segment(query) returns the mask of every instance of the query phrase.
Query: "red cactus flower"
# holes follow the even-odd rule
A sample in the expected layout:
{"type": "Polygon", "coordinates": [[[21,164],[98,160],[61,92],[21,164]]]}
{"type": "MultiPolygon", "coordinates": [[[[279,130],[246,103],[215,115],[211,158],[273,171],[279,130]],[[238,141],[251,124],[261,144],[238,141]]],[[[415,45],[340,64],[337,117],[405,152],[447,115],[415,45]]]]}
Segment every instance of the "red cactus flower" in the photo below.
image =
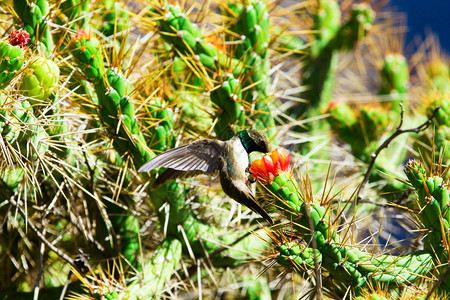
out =
{"type": "Polygon", "coordinates": [[[18,46],[22,48],[23,48],[29,43],[31,39],[29,33],[25,30],[13,30],[9,36],[9,43],[14,46],[18,46]]]}
{"type": "Polygon", "coordinates": [[[74,40],[90,40],[91,38],[91,33],[86,31],[82,29],[79,29],[77,33],[74,38],[76,39],[74,40]]]}
{"type": "Polygon", "coordinates": [[[339,105],[338,102],[334,101],[331,101],[328,106],[327,109],[328,112],[335,108],[339,105]]]}
{"type": "Polygon", "coordinates": [[[290,172],[289,167],[290,159],[290,155],[282,148],[278,148],[270,153],[266,153],[261,159],[253,161],[249,170],[255,178],[259,181],[264,184],[271,184],[274,178],[278,175],[284,172],[290,172]]]}

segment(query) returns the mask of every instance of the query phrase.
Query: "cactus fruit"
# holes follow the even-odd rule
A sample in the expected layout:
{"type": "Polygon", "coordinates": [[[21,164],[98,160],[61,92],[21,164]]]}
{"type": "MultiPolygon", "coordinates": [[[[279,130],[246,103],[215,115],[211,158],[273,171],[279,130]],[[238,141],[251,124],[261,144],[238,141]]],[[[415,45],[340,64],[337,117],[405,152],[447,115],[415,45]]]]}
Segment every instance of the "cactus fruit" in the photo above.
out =
{"type": "Polygon", "coordinates": [[[14,46],[18,46],[22,48],[24,48],[29,43],[31,39],[29,34],[27,31],[23,30],[13,30],[8,38],[10,45],[14,46]]]}
{"type": "Polygon", "coordinates": [[[48,99],[57,83],[59,78],[60,71],[57,65],[51,60],[41,57],[37,57],[36,59],[32,59],[30,63],[24,72],[21,85],[20,86],[20,90],[23,95],[29,97],[28,100],[32,105],[43,104],[48,99]]]}

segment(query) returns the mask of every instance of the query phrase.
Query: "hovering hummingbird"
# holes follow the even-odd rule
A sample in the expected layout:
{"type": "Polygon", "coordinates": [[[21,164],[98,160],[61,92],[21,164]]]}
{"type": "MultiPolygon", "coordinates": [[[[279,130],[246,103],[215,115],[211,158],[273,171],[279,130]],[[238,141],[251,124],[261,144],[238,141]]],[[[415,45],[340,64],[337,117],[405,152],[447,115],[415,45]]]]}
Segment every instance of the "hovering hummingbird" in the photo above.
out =
{"type": "Polygon", "coordinates": [[[268,142],[265,136],[256,131],[250,130],[244,130],[237,133],[234,137],[229,140],[225,141],[206,139],[200,140],[165,152],[155,157],[140,168],[138,172],[147,172],[156,168],[163,167],[168,168],[158,176],[155,182],[155,186],[159,185],[170,179],[189,177],[201,174],[214,174],[219,173],[220,180],[223,191],[231,198],[253,210],[255,212],[259,214],[272,224],[274,223],[271,218],[264,210],[256,200],[253,192],[247,185],[248,178],[249,154],[254,151],[265,153],[269,152],[268,142]]]}

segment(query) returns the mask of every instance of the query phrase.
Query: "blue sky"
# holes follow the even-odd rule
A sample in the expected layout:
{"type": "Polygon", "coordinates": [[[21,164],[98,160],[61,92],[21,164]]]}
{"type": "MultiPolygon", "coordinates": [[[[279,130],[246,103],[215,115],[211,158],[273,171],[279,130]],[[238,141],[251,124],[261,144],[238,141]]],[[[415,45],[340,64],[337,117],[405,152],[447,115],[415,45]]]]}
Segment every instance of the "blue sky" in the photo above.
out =
{"type": "Polygon", "coordinates": [[[450,53],[450,0],[391,0],[390,2],[392,7],[396,8],[396,11],[405,12],[407,15],[408,24],[407,45],[413,40],[415,36],[420,35],[423,41],[426,31],[430,30],[439,37],[440,43],[445,52],[450,53]]]}

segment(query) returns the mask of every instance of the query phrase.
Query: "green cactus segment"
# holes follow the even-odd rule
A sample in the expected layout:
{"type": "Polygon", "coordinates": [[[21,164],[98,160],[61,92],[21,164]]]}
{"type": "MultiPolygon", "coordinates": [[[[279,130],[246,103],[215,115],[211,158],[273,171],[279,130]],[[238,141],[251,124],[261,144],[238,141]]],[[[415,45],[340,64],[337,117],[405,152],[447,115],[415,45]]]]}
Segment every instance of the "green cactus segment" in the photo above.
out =
{"type": "MultiPolygon", "coordinates": [[[[439,106],[440,108],[434,119],[434,121],[437,127],[450,127],[450,99],[448,98],[446,99],[436,99],[431,106],[428,107],[427,110],[428,115],[432,115],[431,114],[434,109],[432,108],[439,106]]],[[[449,76],[449,80],[450,82],[450,78],[449,76]]],[[[450,93],[449,91],[449,95],[450,97],[450,93]]]]}
{"type": "Polygon", "coordinates": [[[313,270],[316,265],[322,265],[322,255],[319,250],[311,248],[301,244],[292,242],[284,242],[276,247],[275,249],[277,252],[277,262],[283,266],[288,267],[293,266],[297,272],[304,272],[308,270],[313,270]]]}
{"type": "Polygon", "coordinates": [[[107,69],[106,74],[107,83],[95,85],[95,88],[99,102],[99,114],[103,123],[105,123],[113,132],[116,137],[113,143],[116,150],[122,155],[127,153],[132,155],[135,165],[139,167],[152,158],[152,154],[146,145],[146,142],[141,131],[139,129],[135,113],[135,108],[134,103],[130,101],[131,86],[128,81],[123,75],[111,69],[107,69]]]}
{"type": "Polygon", "coordinates": [[[224,71],[230,72],[237,77],[242,73],[243,63],[235,59],[231,59],[223,52],[219,50],[211,44],[206,42],[199,27],[191,22],[183,12],[180,6],[167,4],[161,12],[162,16],[158,23],[161,25],[160,33],[162,38],[168,43],[173,45],[179,55],[190,57],[201,63],[205,67],[207,72],[211,74],[215,72],[221,73],[224,71]]]}
{"type": "Polygon", "coordinates": [[[53,39],[51,35],[49,25],[50,21],[49,16],[50,11],[48,2],[44,0],[35,0],[31,1],[25,0],[15,0],[13,3],[14,10],[24,24],[24,29],[30,34],[31,42],[36,44],[38,41],[42,51],[48,56],[53,51],[54,47],[53,39]]]}
{"type": "Polygon", "coordinates": [[[213,126],[213,120],[207,111],[209,110],[204,108],[207,107],[207,103],[202,103],[196,95],[191,95],[187,93],[182,93],[176,98],[181,97],[182,109],[181,122],[186,129],[195,132],[206,132],[210,130],[213,126]]]}
{"type": "MultiPolygon", "coordinates": [[[[424,167],[416,161],[412,160],[406,165],[405,172],[409,181],[417,191],[417,198],[420,210],[419,214],[423,224],[428,231],[424,239],[424,249],[432,254],[434,265],[439,275],[438,277],[446,273],[447,267],[446,263],[449,257],[448,252],[448,247],[449,233],[448,235],[450,215],[449,204],[450,197],[449,193],[450,187],[448,178],[444,178],[437,176],[428,177],[424,167]]],[[[450,290],[450,280],[447,275],[443,280],[442,284],[438,288],[438,292],[444,292],[450,290]]]]}
{"type": "Polygon", "coordinates": [[[18,72],[24,64],[24,54],[22,49],[18,46],[13,46],[5,42],[0,42],[0,89],[3,89],[9,82],[18,72]]]}
{"type": "Polygon", "coordinates": [[[293,116],[297,118],[305,114],[308,117],[316,116],[325,111],[331,100],[335,82],[335,73],[337,68],[338,56],[338,51],[343,50],[350,50],[359,42],[364,38],[371,25],[374,21],[375,16],[371,7],[366,4],[357,4],[352,7],[350,18],[345,24],[341,24],[341,13],[338,1],[332,0],[319,1],[318,10],[315,19],[315,24],[313,29],[317,32],[311,46],[306,58],[304,67],[302,84],[309,88],[302,94],[302,98],[308,100],[309,104],[299,104],[296,108],[292,110],[293,116]]]}
{"type": "Polygon", "coordinates": [[[406,95],[408,91],[409,73],[408,64],[405,57],[399,54],[390,54],[385,57],[383,66],[380,72],[380,76],[381,78],[379,94],[382,95],[390,95],[391,105],[393,111],[399,114],[401,110],[400,103],[403,103],[405,109],[407,105],[406,101],[406,95]]]}
{"type": "Polygon", "coordinates": [[[235,130],[234,131],[235,126],[243,126],[245,121],[245,112],[239,101],[242,98],[241,87],[239,80],[234,78],[230,73],[219,86],[215,90],[211,92],[211,99],[217,111],[217,121],[214,128],[216,134],[220,139],[227,140],[233,137],[235,130]]]}
{"type": "Polygon", "coordinates": [[[100,42],[94,37],[90,37],[88,33],[84,31],[80,31],[75,38],[74,48],[72,53],[78,60],[80,69],[84,75],[90,81],[95,85],[103,80],[103,73],[105,72],[103,64],[102,51],[100,46],[100,42]]]}
{"type": "Polygon", "coordinates": [[[320,1],[317,13],[316,12],[314,23],[315,21],[315,28],[317,31],[314,43],[311,47],[311,56],[316,57],[320,56],[322,51],[329,45],[336,36],[339,31],[341,22],[341,14],[338,1],[332,0],[326,0],[324,1],[320,1]]]}
{"type": "Polygon", "coordinates": [[[25,69],[20,88],[20,90],[23,95],[29,97],[28,101],[33,105],[40,104],[44,104],[51,94],[58,81],[60,72],[58,66],[54,62],[43,57],[39,57],[31,61],[30,65],[25,69]]]}
{"type": "Polygon", "coordinates": [[[336,42],[338,43],[337,47],[343,50],[350,50],[354,47],[357,42],[362,40],[366,36],[372,25],[375,20],[375,13],[370,6],[366,3],[361,3],[359,4],[354,4],[351,9],[350,18],[340,29],[336,42]]]}
{"type": "Polygon", "coordinates": [[[249,4],[245,7],[238,5],[232,6],[231,8],[239,17],[235,25],[235,31],[240,34],[240,37],[242,41],[237,47],[234,57],[245,57],[254,53],[263,58],[267,57],[267,51],[269,39],[269,28],[270,30],[269,16],[266,5],[263,1],[249,1],[249,4]]]}
{"type": "Polygon", "coordinates": [[[430,62],[426,70],[427,77],[430,79],[430,89],[448,100],[448,96],[450,92],[450,67],[447,62],[439,59],[430,62]]]}
{"type": "Polygon", "coordinates": [[[124,256],[130,263],[134,265],[136,263],[136,259],[139,252],[139,229],[140,231],[139,220],[134,216],[126,216],[124,222],[120,229],[119,233],[122,238],[121,243],[123,246],[121,252],[124,256]]]}
{"type": "Polygon", "coordinates": [[[168,103],[164,100],[160,98],[154,98],[151,102],[149,108],[148,114],[151,118],[144,121],[149,124],[150,128],[150,136],[151,138],[148,144],[151,149],[158,153],[169,149],[174,146],[175,139],[173,136],[174,118],[173,111],[167,107],[166,107],[168,103]]]}
{"type": "Polygon", "coordinates": [[[124,31],[128,28],[128,21],[129,15],[126,11],[122,3],[112,0],[105,0],[104,3],[104,11],[105,9],[104,20],[101,30],[103,34],[107,37],[113,36],[116,33],[124,31]]]}
{"type": "Polygon", "coordinates": [[[340,257],[340,262],[332,262],[331,256],[321,251],[295,243],[285,243],[277,247],[278,252],[277,261],[282,265],[288,267],[293,267],[296,272],[303,273],[314,269],[316,265],[320,265],[328,271],[336,281],[344,283],[351,283],[358,287],[364,287],[369,281],[374,282],[392,284],[409,284],[420,279],[425,274],[429,272],[432,266],[432,261],[431,257],[428,253],[421,251],[404,256],[398,257],[386,255],[381,255],[377,257],[360,251],[356,249],[350,249],[346,252],[347,256],[340,257]]]}
{"type": "MultiPolygon", "coordinates": [[[[316,260],[337,280],[344,283],[350,283],[361,288],[369,281],[403,284],[418,280],[424,274],[428,272],[431,266],[431,256],[426,252],[418,252],[400,257],[385,255],[375,256],[347,246],[343,245],[337,232],[331,225],[330,217],[326,208],[318,203],[308,203],[304,201],[299,188],[289,172],[284,172],[274,177],[272,182],[265,185],[277,199],[277,204],[283,213],[294,222],[295,230],[307,243],[316,247],[315,251],[319,251],[320,255],[316,255],[316,260]]],[[[286,259],[279,259],[283,265],[290,263],[296,266],[313,266],[312,261],[292,254],[285,248],[280,248],[280,253],[284,254],[286,259]]],[[[297,253],[306,253],[307,257],[311,258],[312,249],[308,250],[302,249],[297,253]]]]}
{"type": "Polygon", "coordinates": [[[250,1],[245,8],[240,5],[230,5],[232,11],[239,16],[233,30],[241,38],[234,53],[235,58],[245,62],[245,68],[240,76],[245,79],[242,83],[243,92],[243,98],[254,111],[250,116],[254,123],[254,127],[258,129],[268,129],[268,136],[272,139],[276,136],[275,125],[272,109],[270,106],[273,98],[271,93],[270,68],[270,63],[268,59],[268,44],[270,40],[269,33],[270,26],[269,15],[266,5],[263,1],[250,1]]]}
{"type": "MultiPolygon", "coordinates": [[[[22,181],[25,175],[23,169],[19,167],[11,169],[9,169],[8,168],[0,172],[0,178],[10,189],[15,190],[19,185],[22,181]]],[[[3,195],[0,195],[0,199],[3,199],[3,195]]]]}
{"type": "Polygon", "coordinates": [[[350,106],[344,103],[340,103],[332,102],[329,106],[328,112],[330,117],[327,119],[331,126],[330,126],[334,133],[344,142],[351,144],[358,138],[355,138],[355,128],[358,121],[356,115],[350,106]]]}
{"type": "Polygon", "coordinates": [[[218,75],[222,78],[219,82],[218,86],[213,89],[211,93],[211,101],[215,107],[217,112],[216,116],[217,120],[214,128],[218,138],[225,139],[232,137],[235,131],[235,125],[244,126],[244,107],[239,103],[242,99],[240,90],[242,86],[236,86],[239,82],[236,78],[241,77],[244,68],[243,64],[240,60],[231,58],[211,44],[206,42],[199,28],[188,19],[179,6],[167,5],[164,11],[163,19],[160,20],[161,28],[160,34],[165,41],[173,45],[179,55],[190,57],[204,69],[208,75],[218,75]]]}
{"type": "MultiPolygon", "coordinates": [[[[198,221],[187,207],[186,201],[187,193],[184,186],[174,181],[169,183],[155,189],[150,192],[150,198],[154,206],[160,209],[160,223],[165,227],[168,236],[175,237],[183,242],[183,251],[188,252],[189,247],[195,254],[205,255],[205,251],[210,253],[218,249],[219,245],[213,242],[219,240],[222,235],[216,228],[209,226],[198,221]],[[167,206],[168,210],[162,209],[167,206]],[[188,247],[185,246],[188,242],[188,247]],[[170,204],[169,207],[166,203],[170,204]]],[[[220,241],[222,244],[224,241],[220,241]]]]}
{"type": "Polygon", "coordinates": [[[344,103],[331,103],[328,111],[330,115],[328,121],[331,126],[332,131],[343,141],[350,144],[353,155],[359,159],[367,163],[370,162],[372,153],[378,148],[382,135],[386,132],[389,122],[389,113],[379,109],[364,107],[358,112],[356,114],[351,107],[344,103]]]}
{"type": "MultiPolygon", "coordinates": [[[[427,114],[431,116],[434,107],[441,107],[434,119],[434,131],[435,129],[433,142],[435,147],[435,157],[439,157],[441,150],[442,152],[442,156],[444,160],[442,164],[448,165],[450,158],[450,87],[446,95],[448,98],[443,95],[435,100],[431,106],[427,107],[427,114]]],[[[450,82],[450,73],[447,81],[450,82]]]]}
{"type": "Polygon", "coordinates": [[[80,30],[75,38],[73,55],[78,59],[81,71],[95,86],[99,107],[99,114],[103,123],[109,127],[116,137],[113,143],[116,150],[122,155],[127,153],[132,155],[136,166],[141,166],[151,158],[152,154],[148,148],[142,133],[139,129],[135,113],[135,107],[129,96],[132,90],[131,86],[127,79],[121,74],[112,69],[104,70],[102,55],[98,40],[90,36],[85,31],[80,30]]]}
{"type": "Polygon", "coordinates": [[[426,89],[426,97],[429,99],[423,105],[428,116],[432,114],[435,108],[439,106],[440,108],[433,120],[433,126],[431,130],[421,133],[416,144],[417,150],[422,154],[428,154],[434,147],[434,156],[439,157],[442,151],[443,164],[448,166],[450,157],[450,68],[446,63],[440,60],[430,62],[426,69],[426,80],[428,85],[426,89]]]}

